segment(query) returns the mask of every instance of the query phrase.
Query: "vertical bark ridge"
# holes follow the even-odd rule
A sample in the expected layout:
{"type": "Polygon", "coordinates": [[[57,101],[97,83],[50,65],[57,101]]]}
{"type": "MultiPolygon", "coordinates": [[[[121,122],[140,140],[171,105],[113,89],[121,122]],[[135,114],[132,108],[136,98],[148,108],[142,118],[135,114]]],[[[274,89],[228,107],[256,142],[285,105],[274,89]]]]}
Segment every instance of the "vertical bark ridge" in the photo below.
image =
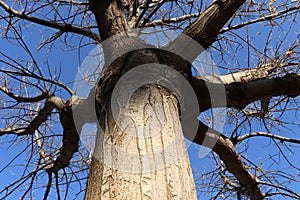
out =
{"type": "Polygon", "coordinates": [[[108,121],[107,129],[104,134],[102,141],[98,140],[98,142],[102,143],[95,153],[88,183],[86,195],[86,199],[160,199],[164,200],[173,199],[185,199],[189,200],[196,199],[196,195],[194,183],[183,135],[181,129],[179,117],[177,99],[169,92],[165,89],[155,85],[151,85],[140,88],[136,91],[131,98],[127,113],[121,112],[119,116],[121,120],[116,119],[112,119],[112,114],[109,110],[107,117],[108,121]],[[102,176],[97,179],[96,176],[102,176]],[[96,188],[99,192],[95,192],[96,188]]]}
{"type": "Polygon", "coordinates": [[[120,1],[121,0],[90,0],[89,3],[89,8],[93,13],[95,16],[98,27],[99,32],[101,36],[102,41],[103,41],[112,36],[119,33],[123,32],[127,30],[127,23],[122,5],[120,1]]]}

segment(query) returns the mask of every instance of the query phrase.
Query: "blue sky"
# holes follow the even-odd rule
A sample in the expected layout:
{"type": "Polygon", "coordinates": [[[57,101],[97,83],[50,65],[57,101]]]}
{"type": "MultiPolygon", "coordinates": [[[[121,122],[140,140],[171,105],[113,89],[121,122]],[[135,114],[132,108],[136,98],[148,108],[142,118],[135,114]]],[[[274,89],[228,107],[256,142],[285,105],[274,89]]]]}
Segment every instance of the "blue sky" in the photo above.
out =
{"type": "MultiPolygon", "coordinates": [[[[78,69],[81,65],[85,57],[95,46],[94,44],[88,45],[79,51],[75,48],[81,42],[79,37],[72,38],[72,43],[75,49],[71,51],[66,51],[67,47],[63,46],[63,42],[58,41],[49,53],[46,47],[37,52],[38,43],[41,42],[41,34],[43,34],[43,38],[47,38],[52,31],[45,32],[41,26],[31,26],[24,33],[23,38],[32,51],[36,58],[43,73],[46,77],[50,76],[45,62],[47,59],[52,73],[56,70],[60,75],[60,81],[67,83],[72,88],[72,81],[75,79],[78,69]]],[[[10,168],[1,171],[4,166],[17,154],[23,151],[28,141],[22,142],[19,144],[11,146],[11,140],[14,140],[14,137],[9,136],[7,137],[1,137],[0,141],[4,143],[0,148],[2,155],[0,161],[0,174],[1,178],[0,185],[0,189],[17,179],[19,175],[23,172],[24,166],[18,164],[26,162],[26,158],[31,155],[26,151],[19,157],[15,159],[10,168]]],[[[255,160],[265,166],[276,167],[277,163],[270,161],[265,161],[266,157],[273,154],[276,158],[281,157],[276,150],[276,146],[272,145],[270,139],[265,139],[259,138],[257,139],[251,139],[248,143],[244,142],[238,146],[239,151],[248,148],[246,156],[255,160]]],[[[190,145],[188,150],[190,155],[191,165],[197,180],[199,174],[215,168],[214,158],[199,158],[199,146],[195,145],[190,145]]],[[[273,34],[280,37],[282,30],[277,27],[268,26],[266,22],[265,25],[251,25],[247,31],[253,40],[253,44],[258,49],[263,49],[268,36],[270,29],[274,29],[273,34]]],[[[0,51],[14,58],[25,59],[29,59],[28,55],[17,45],[8,44],[5,40],[0,39],[0,51]]],[[[239,62],[247,63],[248,55],[248,49],[241,47],[238,52],[239,62]]],[[[264,131],[265,129],[260,123],[256,123],[253,119],[252,124],[253,131],[264,131]]],[[[296,31],[300,31],[294,26],[290,34],[286,40],[290,41],[297,37],[296,31]]],[[[284,121],[291,121],[295,119],[294,112],[281,116],[284,121]]],[[[292,129],[289,133],[290,137],[299,138],[297,135],[293,135],[292,131],[299,132],[299,127],[291,125],[292,129]]],[[[272,133],[284,135],[287,129],[280,129],[272,128],[272,133]]],[[[224,132],[228,134],[235,128],[231,125],[225,125],[224,132]]],[[[290,153],[289,158],[299,165],[299,160],[295,154],[290,153]]],[[[35,197],[43,195],[43,189],[37,188],[36,192],[31,195],[35,197]]],[[[271,41],[270,47],[275,47],[279,45],[275,35],[271,41]]],[[[257,57],[251,57],[250,67],[257,64],[257,57]]],[[[218,55],[214,57],[214,62],[226,67],[225,63],[219,62],[218,55]]],[[[236,33],[242,37],[245,36],[246,29],[242,29],[236,33]]],[[[43,174],[39,174],[40,183],[43,183],[47,177],[43,174]]],[[[300,173],[295,170],[287,167],[287,172],[293,174],[300,173]]],[[[280,159],[280,165],[284,166],[288,165],[282,156],[280,159]]],[[[291,186],[294,190],[299,192],[299,183],[291,186]]],[[[205,194],[199,193],[199,199],[209,199],[205,194]]],[[[281,47],[282,51],[288,49],[289,41],[281,47]]],[[[79,186],[75,184],[72,193],[77,193],[79,186]]],[[[62,96],[66,98],[69,96],[62,90],[60,90],[62,96]]],[[[268,49],[268,54],[272,57],[272,49],[268,49]]],[[[221,73],[228,73],[226,69],[220,69],[221,73]]],[[[288,28],[289,20],[282,26],[288,28]]],[[[22,191],[17,191],[16,195],[21,194],[22,191]]],[[[78,198],[82,200],[82,192],[78,198]]],[[[7,199],[15,199],[14,195],[7,199]]],[[[243,129],[244,133],[247,133],[247,129],[243,129]]],[[[87,40],[83,40],[83,43],[88,43],[87,40]]],[[[295,116],[299,118],[299,113],[295,116]]],[[[253,50],[250,49],[252,56],[253,50]]],[[[57,132],[61,131],[58,127],[57,132]]],[[[0,122],[1,127],[4,125],[0,122]]],[[[54,193],[52,198],[55,199],[54,193]]],[[[42,184],[37,187],[42,187],[42,184]]]]}

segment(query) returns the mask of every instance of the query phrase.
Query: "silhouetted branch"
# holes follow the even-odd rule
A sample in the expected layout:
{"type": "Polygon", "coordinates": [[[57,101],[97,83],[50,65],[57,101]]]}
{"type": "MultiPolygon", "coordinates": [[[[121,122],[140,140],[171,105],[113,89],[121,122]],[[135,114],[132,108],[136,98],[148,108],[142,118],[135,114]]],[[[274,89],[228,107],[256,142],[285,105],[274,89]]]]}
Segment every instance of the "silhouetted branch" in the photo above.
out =
{"type": "Polygon", "coordinates": [[[280,141],[281,142],[287,142],[291,143],[300,144],[300,139],[294,139],[281,136],[269,133],[263,132],[254,132],[252,133],[246,134],[237,138],[236,141],[236,142],[240,142],[246,139],[248,139],[254,137],[263,137],[272,138],[280,141]]]}
{"type": "Polygon", "coordinates": [[[42,123],[46,121],[49,115],[51,115],[52,111],[54,108],[60,111],[61,110],[64,108],[64,103],[62,99],[58,97],[54,96],[50,96],[46,101],[44,106],[39,112],[36,117],[32,120],[28,126],[29,127],[19,128],[9,127],[4,129],[0,129],[0,137],[1,135],[10,134],[14,134],[18,136],[33,134],[35,132],[34,131],[38,130],[38,129],[42,123]]]}
{"type": "Polygon", "coordinates": [[[50,96],[50,94],[48,90],[43,91],[41,94],[35,97],[24,97],[17,95],[10,91],[7,87],[3,86],[0,86],[0,90],[10,97],[17,101],[18,103],[25,102],[38,102],[43,100],[50,96]]]}
{"type": "Polygon", "coordinates": [[[219,33],[221,34],[228,31],[232,30],[236,30],[249,25],[260,22],[265,21],[271,20],[273,19],[280,18],[284,16],[283,14],[290,13],[288,12],[294,11],[298,11],[300,7],[300,5],[296,5],[293,7],[291,7],[278,12],[273,13],[268,15],[265,15],[261,17],[250,21],[244,22],[243,23],[231,26],[221,29],[219,33]]]}
{"type": "Polygon", "coordinates": [[[70,32],[86,36],[98,42],[99,43],[101,43],[101,39],[98,34],[95,33],[89,30],[81,29],[83,28],[73,26],[70,24],[65,24],[47,20],[45,20],[31,16],[19,11],[17,11],[13,9],[4,2],[5,1],[0,0],[0,5],[4,10],[10,14],[19,18],[22,19],[35,23],[52,28],[54,28],[59,30],[62,32],[70,32]]]}
{"type": "Polygon", "coordinates": [[[242,109],[248,104],[257,100],[275,97],[280,96],[297,97],[300,93],[300,78],[299,74],[288,74],[278,78],[264,79],[248,82],[234,82],[229,84],[225,84],[205,82],[204,80],[193,77],[192,76],[189,80],[194,89],[196,94],[198,94],[198,98],[201,111],[204,111],[208,109],[212,106],[217,107],[233,107],[238,109],[242,109]],[[223,92],[226,97],[226,105],[223,104],[224,100],[215,98],[211,99],[210,92],[216,93],[223,92]],[[209,84],[209,88],[215,91],[210,91],[206,85],[209,84]]]}
{"type": "Polygon", "coordinates": [[[259,187],[257,178],[249,172],[247,167],[243,161],[239,153],[235,150],[234,145],[230,139],[215,130],[211,129],[200,121],[199,120],[199,125],[197,133],[195,136],[187,131],[183,131],[186,138],[200,145],[203,145],[209,148],[212,148],[213,151],[218,154],[221,160],[225,163],[227,170],[235,176],[240,183],[242,187],[243,187],[250,193],[251,199],[256,200],[262,200],[264,196],[259,187]]]}

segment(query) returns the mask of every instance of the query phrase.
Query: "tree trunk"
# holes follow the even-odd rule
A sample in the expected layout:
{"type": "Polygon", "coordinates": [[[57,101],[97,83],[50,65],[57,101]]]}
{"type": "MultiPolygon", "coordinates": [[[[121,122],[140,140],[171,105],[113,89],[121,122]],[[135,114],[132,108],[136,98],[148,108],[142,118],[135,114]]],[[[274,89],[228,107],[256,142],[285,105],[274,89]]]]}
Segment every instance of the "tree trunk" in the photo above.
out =
{"type": "Polygon", "coordinates": [[[106,123],[104,134],[99,133],[97,137],[96,147],[91,166],[85,197],[86,200],[97,199],[126,199],[130,200],[139,199],[189,199],[187,200],[197,199],[196,194],[193,177],[180,123],[178,105],[177,99],[167,90],[157,85],[148,85],[142,87],[135,91],[131,98],[126,112],[120,112],[119,117],[114,119],[111,109],[106,114],[106,123]]]}

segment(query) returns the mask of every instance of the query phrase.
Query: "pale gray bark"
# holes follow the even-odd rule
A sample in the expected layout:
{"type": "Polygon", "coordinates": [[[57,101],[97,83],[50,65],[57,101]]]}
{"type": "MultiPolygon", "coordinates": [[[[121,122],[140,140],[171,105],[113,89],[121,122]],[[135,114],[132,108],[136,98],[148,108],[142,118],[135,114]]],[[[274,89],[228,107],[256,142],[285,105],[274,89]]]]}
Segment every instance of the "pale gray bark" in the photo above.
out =
{"type": "Polygon", "coordinates": [[[103,136],[102,134],[98,135],[97,144],[92,163],[85,198],[86,200],[99,199],[159,199],[163,200],[174,199],[184,199],[188,200],[197,199],[195,191],[194,183],[183,135],[181,129],[179,118],[177,101],[175,97],[164,89],[156,86],[149,86],[137,91],[132,98],[129,105],[128,113],[121,114],[119,119],[112,119],[112,113],[109,112],[107,116],[107,127],[103,136]]]}

